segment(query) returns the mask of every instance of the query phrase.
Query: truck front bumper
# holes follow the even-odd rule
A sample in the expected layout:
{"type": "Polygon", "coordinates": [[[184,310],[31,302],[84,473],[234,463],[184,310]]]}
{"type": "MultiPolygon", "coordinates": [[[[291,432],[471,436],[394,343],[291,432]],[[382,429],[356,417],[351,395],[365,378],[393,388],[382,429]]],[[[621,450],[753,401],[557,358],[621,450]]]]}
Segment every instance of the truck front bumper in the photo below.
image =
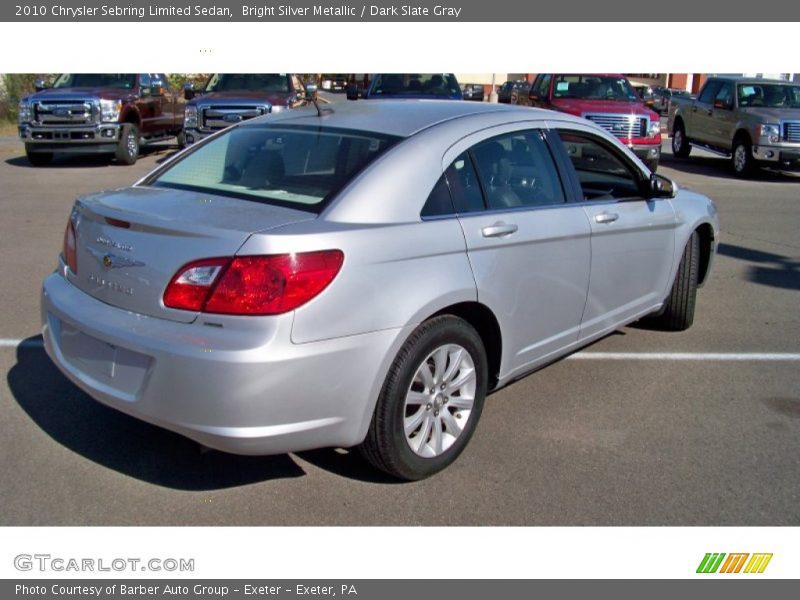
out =
{"type": "Polygon", "coordinates": [[[788,163],[794,165],[800,165],[800,144],[786,144],[782,145],[754,145],[752,149],[754,159],[762,162],[773,163],[788,163]]]}
{"type": "Polygon", "coordinates": [[[122,127],[117,123],[102,123],[104,124],[49,127],[27,124],[19,125],[18,129],[20,138],[26,145],[27,152],[54,152],[63,151],[89,153],[115,152],[122,127]]]}
{"type": "Polygon", "coordinates": [[[661,150],[660,144],[637,144],[628,146],[634,153],[637,157],[646,162],[651,161],[659,161],[661,150]]]}

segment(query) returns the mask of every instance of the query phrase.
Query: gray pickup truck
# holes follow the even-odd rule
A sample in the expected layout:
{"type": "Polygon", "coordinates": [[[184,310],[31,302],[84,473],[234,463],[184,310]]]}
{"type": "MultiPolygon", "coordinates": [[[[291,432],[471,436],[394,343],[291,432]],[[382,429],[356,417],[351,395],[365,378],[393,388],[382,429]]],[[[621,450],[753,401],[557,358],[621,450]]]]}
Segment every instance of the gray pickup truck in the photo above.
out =
{"type": "Polygon", "coordinates": [[[676,97],[671,100],[667,127],[671,133],[673,154],[681,159],[689,156],[692,146],[697,146],[731,158],[731,163],[734,173],[739,176],[746,176],[759,166],[771,166],[783,168],[800,166],[800,84],[777,80],[716,77],[707,79],[696,99],[676,97]]]}

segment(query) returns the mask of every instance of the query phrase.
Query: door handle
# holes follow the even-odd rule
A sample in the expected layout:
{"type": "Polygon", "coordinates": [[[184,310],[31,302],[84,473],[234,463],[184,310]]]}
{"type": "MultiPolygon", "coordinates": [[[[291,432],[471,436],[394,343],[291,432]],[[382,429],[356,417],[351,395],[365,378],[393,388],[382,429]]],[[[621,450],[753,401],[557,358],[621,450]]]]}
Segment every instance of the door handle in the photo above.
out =
{"type": "Polygon", "coordinates": [[[616,213],[611,213],[606,212],[599,214],[594,217],[595,222],[603,224],[611,223],[619,219],[619,215],[616,213]]]}
{"type": "Polygon", "coordinates": [[[518,226],[515,224],[507,224],[502,222],[498,222],[493,225],[484,227],[481,230],[483,237],[504,237],[513,234],[518,230],[518,226]]]}

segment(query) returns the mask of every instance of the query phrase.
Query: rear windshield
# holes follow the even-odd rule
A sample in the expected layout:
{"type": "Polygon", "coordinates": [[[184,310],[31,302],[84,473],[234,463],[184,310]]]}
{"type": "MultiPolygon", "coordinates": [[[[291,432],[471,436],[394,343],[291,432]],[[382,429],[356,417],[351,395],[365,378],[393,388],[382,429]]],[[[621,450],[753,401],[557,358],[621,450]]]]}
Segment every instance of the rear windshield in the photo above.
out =
{"type": "Polygon", "coordinates": [[[626,78],[622,77],[595,75],[558,75],[554,84],[553,98],[568,98],[598,100],[625,101],[637,101],[641,99],[626,78]]]}
{"type": "Polygon", "coordinates": [[[54,83],[55,88],[83,87],[102,88],[114,88],[131,89],[135,87],[136,79],[136,74],[61,74],[54,83]]]}
{"type": "Polygon", "coordinates": [[[377,96],[409,97],[428,96],[448,98],[461,95],[461,91],[458,83],[454,75],[449,73],[438,73],[436,74],[381,74],[376,76],[371,94],[377,96]]]}
{"type": "Polygon", "coordinates": [[[208,92],[231,91],[258,91],[263,92],[286,93],[290,91],[288,74],[215,74],[209,80],[205,89],[208,92]]]}
{"type": "Polygon", "coordinates": [[[401,138],[359,131],[330,128],[304,127],[249,126],[232,128],[198,147],[145,182],[149,185],[224,195],[294,208],[318,213],[329,199],[368,164],[382,154],[401,138]]]}

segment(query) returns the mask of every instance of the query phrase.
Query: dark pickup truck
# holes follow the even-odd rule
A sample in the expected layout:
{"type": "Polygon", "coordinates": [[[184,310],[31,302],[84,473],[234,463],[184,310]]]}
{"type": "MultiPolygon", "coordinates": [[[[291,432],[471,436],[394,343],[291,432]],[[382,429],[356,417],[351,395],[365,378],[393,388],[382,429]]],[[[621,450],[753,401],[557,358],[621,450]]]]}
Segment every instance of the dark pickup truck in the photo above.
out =
{"type": "Polygon", "coordinates": [[[179,145],[184,145],[182,132],[184,101],[181,94],[171,91],[165,74],[61,74],[51,88],[46,88],[42,81],[36,83],[36,92],[22,99],[19,106],[18,128],[30,163],[37,166],[47,165],[55,153],[114,154],[118,162],[129,165],[134,164],[138,157],[141,143],[177,136],[179,145]]]}
{"type": "Polygon", "coordinates": [[[187,144],[191,144],[209,135],[242,121],[274,112],[306,106],[316,92],[316,87],[311,85],[306,86],[296,74],[215,74],[211,76],[202,91],[196,92],[190,83],[184,89],[184,94],[187,101],[185,114],[184,127],[187,144]]]}

